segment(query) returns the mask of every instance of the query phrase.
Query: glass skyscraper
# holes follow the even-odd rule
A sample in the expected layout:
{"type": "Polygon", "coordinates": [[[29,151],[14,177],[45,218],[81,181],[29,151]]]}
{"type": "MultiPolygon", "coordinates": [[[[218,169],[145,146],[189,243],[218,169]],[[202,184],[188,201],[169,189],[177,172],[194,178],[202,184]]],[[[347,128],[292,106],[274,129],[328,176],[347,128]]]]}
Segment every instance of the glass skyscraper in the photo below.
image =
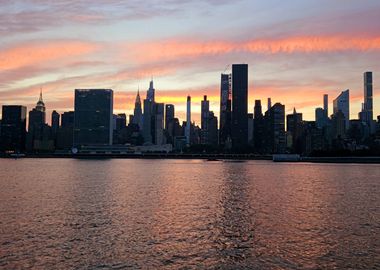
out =
{"type": "Polygon", "coordinates": [[[113,124],[113,90],[109,89],[75,89],[75,103],[74,126],[74,146],[91,145],[112,145],[113,129],[112,122],[113,124]]]}
{"type": "Polygon", "coordinates": [[[232,127],[231,131],[232,135],[232,144],[233,148],[239,148],[243,147],[248,144],[248,64],[234,64],[232,67],[232,127]]]}

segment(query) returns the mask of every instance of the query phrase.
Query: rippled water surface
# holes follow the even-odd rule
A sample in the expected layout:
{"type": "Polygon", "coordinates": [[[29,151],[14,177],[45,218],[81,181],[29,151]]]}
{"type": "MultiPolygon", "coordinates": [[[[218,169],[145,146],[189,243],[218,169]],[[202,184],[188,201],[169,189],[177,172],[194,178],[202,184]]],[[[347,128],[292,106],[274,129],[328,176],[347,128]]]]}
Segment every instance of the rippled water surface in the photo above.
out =
{"type": "Polygon", "coordinates": [[[280,164],[265,161],[233,162],[218,162],[175,160],[91,160],[51,159],[24,159],[20,160],[0,160],[0,269],[125,269],[179,269],[200,269],[380,269],[380,165],[280,164]]]}

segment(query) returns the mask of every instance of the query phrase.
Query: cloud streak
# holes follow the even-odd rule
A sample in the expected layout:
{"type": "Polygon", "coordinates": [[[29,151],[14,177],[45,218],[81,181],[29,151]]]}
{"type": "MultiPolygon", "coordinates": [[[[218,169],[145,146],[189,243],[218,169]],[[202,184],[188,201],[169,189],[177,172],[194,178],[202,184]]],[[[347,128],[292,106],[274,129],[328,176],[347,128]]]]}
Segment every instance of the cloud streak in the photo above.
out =
{"type": "Polygon", "coordinates": [[[301,36],[297,37],[291,37],[280,39],[259,39],[240,42],[218,41],[206,41],[206,42],[187,40],[170,40],[162,42],[159,41],[141,44],[126,45],[133,57],[142,62],[151,61],[157,61],[161,59],[170,59],[211,55],[219,55],[233,53],[276,54],[285,53],[283,54],[302,53],[319,53],[349,51],[376,51],[380,50],[380,36],[372,37],[325,36],[301,36]]]}

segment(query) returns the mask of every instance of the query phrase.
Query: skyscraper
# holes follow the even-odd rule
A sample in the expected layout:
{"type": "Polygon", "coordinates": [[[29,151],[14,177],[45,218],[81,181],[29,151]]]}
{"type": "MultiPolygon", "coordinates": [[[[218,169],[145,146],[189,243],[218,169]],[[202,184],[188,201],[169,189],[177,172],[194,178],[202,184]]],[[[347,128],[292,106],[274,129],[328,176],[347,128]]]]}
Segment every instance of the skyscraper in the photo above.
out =
{"type": "Polygon", "coordinates": [[[207,144],[209,143],[208,139],[209,139],[208,135],[209,136],[208,132],[209,132],[208,126],[209,120],[209,112],[210,114],[209,105],[209,100],[207,100],[207,95],[205,95],[203,100],[201,102],[201,144],[207,144]]]}
{"type": "Polygon", "coordinates": [[[137,124],[140,130],[141,132],[143,128],[143,119],[142,110],[141,101],[139,93],[139,90],[138,90],[135,101],[134,114],[133,120],[133,124],[137,124]]]}
{"type": "Polygon", "coordinates": [[[218,121],[216,116],[215,116],[213,111],[211,111],[209,112],[208,121],[208,144],[215,146],[218,144],[218,126],[217,128],[218,121]]]}
{"type": "Polygon", "coordinates": [[[51,121],[51,125],[53,134],[56,134],[60,126],[60,114],[56,111],[55,110],[52,112],[51,121]]]}
{"type": "Polygon", "coordinates": [[[325,109],[320,108],[316,108],[315,110],[315,114],[316,126],[318,128],[323,128],[325,125],[325,109]]]}
{"type": "Polygon", "coordinates": [[[264,134],[265,130],[264,121],[262,110],[261,100],[255,100],[254,113],[254,127],[253,129],[254,133],[253,137],[254,141],[254,147],[255,151],[259,153],[263,153],[264,147],[264,134]]]}
{"type": "Polygon", "coordinates": [[[153,106],[153,113],[152,122],[153,124],[152,128],[152,132],[153,144],[158,145],[162,145],[164,142],[164,104],[162,103],[154,103],[153,106]]]}
{"type": "Polygon", "coordinates": [[[372,72],[365,72],[364,75],[364,105],[365,119],[369,127],[372,125],[373,117],[373,79],[372,72]]]}
{"type": "Polygon", "coordinates": [[[169,124],[169,122],[175,118],[175,108],[173,104],[166,104],[165,107],[165,128],[167,131],[169,124]]]}
{"type": "Polygon", "coordinates": [[[323,101],[323,108],[326,119],[328,118],[328,95],[326,94],[324,94],[323,101]]]}
{"type": "Polygon", "coordinates": [[[265,114],[265,118],[266,132],[264,140],[267,153],[284,153],[286,148],[285,125],[285,106],[280,103],[275,103],[265,114]]]}
{"type": "Polygon", "coordinates": [[[191,139],[191,98],[189,95],[187,98],[187,105],[186,122],[185,133],[186,141],[187,145],[190,145],[191,139]]]}
{"type": "Polygon", "coordinates": [[[145,99],[144,102],[144,106],[143,125],[143,134],[144,142],[147,143],[151,143],[153,142],[152,133],[152,122],[153,106],[154,102],[149,99],[145,99]]]}
{"type": "Polygon", "coordinates": [[[248,140],[248,64],[233,64],[232,67],[232,127],[231,131],[232,135],[232,146],[236,149],[241,149],[247,144],[248,140]]]}
{"type": "Polygon", "coordinates": [[[112,145],[113,139],[113,90],[109,89],[75,89],[75,103],[74,126],[74,146],[91,145],[112,145]]]}
{"type": "Polygon", "coordinates": [[[302,129],[302,125],[303,117],[302,113],[297,113],[295,108],[294,107],[293,113],[286,116],[287,122],[286,120],[287,129],[286,129],[288,133],[291,137],[292,139],[291,141],[293,150],[297,152],[299,152],[300,149],[299,144],[299,139],[301,135],[302,129]]]}
{"type": "Polygon", "coordinates": [[[349,99],[349,90],[345,90],[347,91],[343,91],[333,102],[333,113],[335,114],[339,111],[341,111],[343,114],[345,118],[345,126],[347,130],[349,127],[350,108],[349,99]]]}
{"type": "Polygon", "coordinates": [[[27,151],[30,151],[36,148],[35,146],[37,142],[38,141],[42,141],[45,127],[46,115],[46,109],[42,96],[42,91],[41,89],[39,99],[35,107],[29,113],[28,130],[27,137],[27,141],[26,148],[27,146],[27,151]]]}
{"type": "Polygon", "coordinates": [[[227,142],[231,140],[231,84],[231,74],[221,74],[221,81],[220,104],[220,113],[219,136],[219,143],[221,146],[225,146],[227,142]]]}
{"type": "Polygon", "coordinates": [[[267,101],[267,110],[269,111],[272,106],[272,103],[271,98],[268,98],[267,101]]]}
{"type": "Polygon", "coordinates": [[[2,150],[6,151],[21,152],[25,151],[26,129],[26,112],[27,108],[23,106],[13,105],[4,105],[2,108],[1,134],[2,150]]]}
{"type": "Polygon", "coordinates": [[[151,102],[155,102],[155,90],[153,84],[153,79],[150,81],[149,88],[147,91],[147,98],[145,98],[151,101],[151,102]]]}

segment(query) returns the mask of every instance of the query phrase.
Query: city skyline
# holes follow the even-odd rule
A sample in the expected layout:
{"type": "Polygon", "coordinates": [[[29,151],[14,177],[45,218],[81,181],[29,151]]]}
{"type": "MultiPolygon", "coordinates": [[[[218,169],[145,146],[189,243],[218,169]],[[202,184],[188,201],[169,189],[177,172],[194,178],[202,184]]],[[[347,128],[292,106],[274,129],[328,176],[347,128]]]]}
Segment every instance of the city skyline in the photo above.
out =
{"type": "Polygon", "coordinates": [[[380,97],[376,88],[376,76],[380,71],[380,34],[378,29],[380,5],[377,1],[346,1],[343,7],[340,1],[325,1],[329,5],[325,5],[319,1],[294,1],[290,4],[272,0],[264,4],[259,1],[240,1],[232,3],[225,1],[195,1],[189,2],[169,1],[158,4],[154,2],[140,3],[133,1],[123,4],[118,1],[100,2],[77,1],[68,5],[68,1],[28,1],[5,1],[0,12],[2,20],[2,44],[0,48],[0,104],[21,104],[33,109],[41,87],[44,93],[48,123],[53,109],[61,113],[74,109],[73,90],[77,88],[112,88],[115,92],[115,113],[132,114],[137,90],[146,91],[147,83],[152,76],[155,81],[157,102],[175,104],[177,117],[184,121],[186,114],[186,95],[192,96],[192,118],[200,125],[201,99],[207,94],[211,110],[219,117],[220,75],[229,63],[249,63],[249,91],[248,112],[253,113],[254,100],[260,99],[264,102],[270,96],[273,104],[280,102],[286,105],[286,114],[290,114],[294,107],[303,114],[305,120],[314,120],[314,108],[324,105],[320,97],[327,93],[330,97],[329,111],[332,112],[332,101],[343,89],[350,89],[350,118],[355,120],[363,102],[363,73],[371,70],[374,74],[374,118],[380,114],[380,97]],[[80,16],[72,10],[83,10],[80,16]]]}

